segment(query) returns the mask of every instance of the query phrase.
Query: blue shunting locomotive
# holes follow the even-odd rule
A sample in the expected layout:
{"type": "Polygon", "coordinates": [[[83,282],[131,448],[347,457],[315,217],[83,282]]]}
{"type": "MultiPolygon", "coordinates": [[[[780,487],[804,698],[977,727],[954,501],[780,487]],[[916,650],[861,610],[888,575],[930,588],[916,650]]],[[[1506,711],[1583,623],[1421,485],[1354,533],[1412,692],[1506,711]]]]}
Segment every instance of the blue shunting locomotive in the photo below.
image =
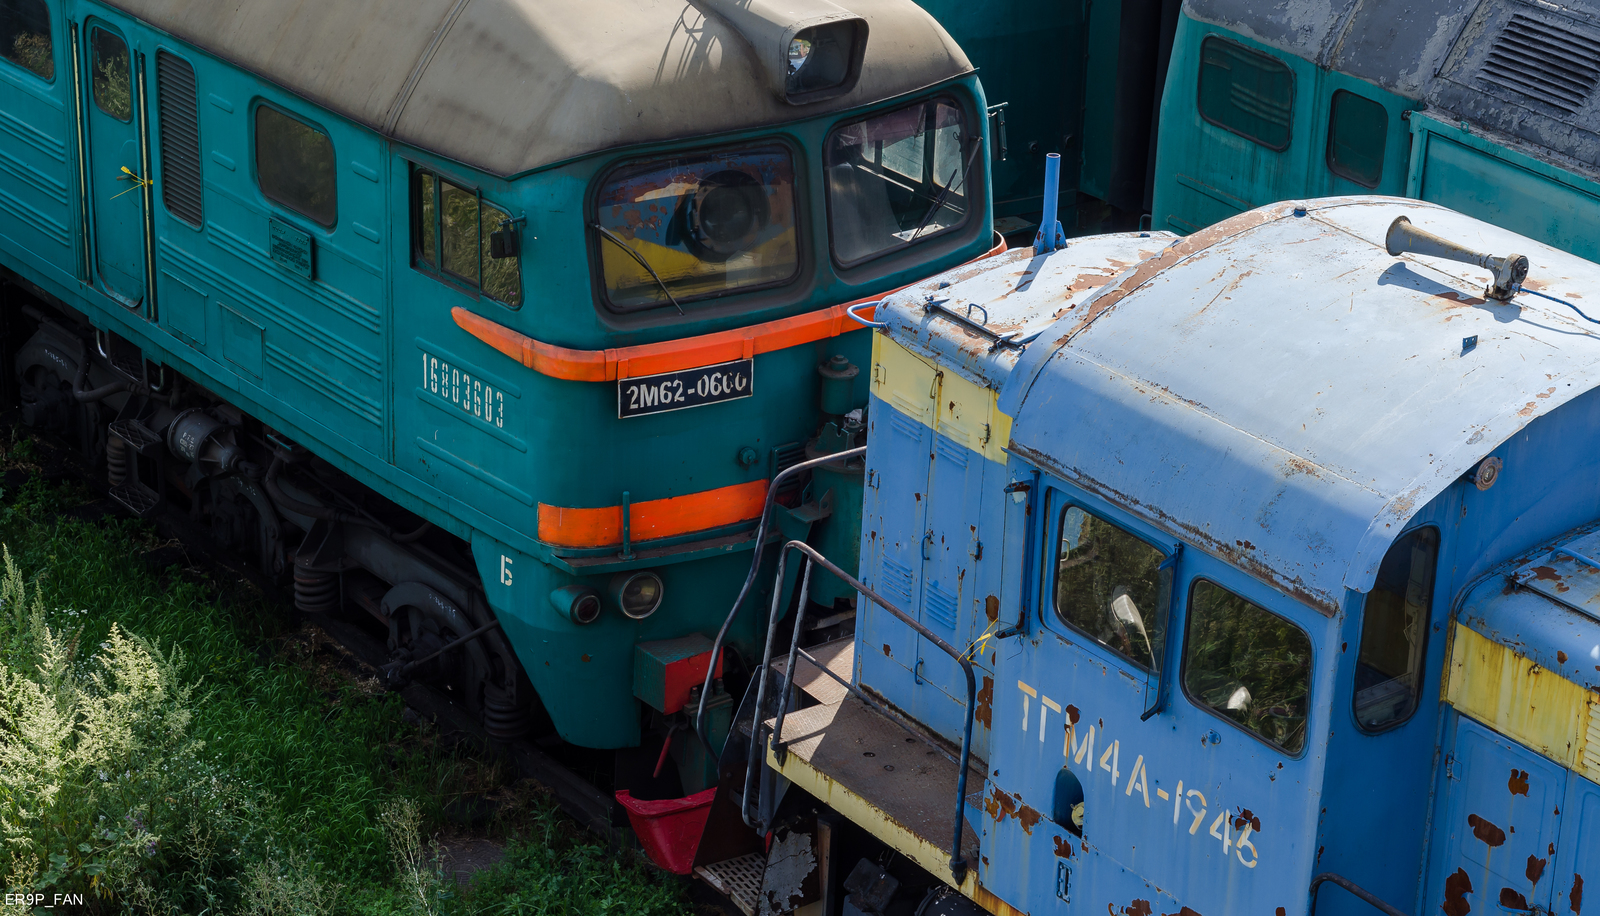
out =
{"type": "MultiPolygon", "coordinates": [[[[922,914],[1078,912],[1117,915],[1581,913],[1600,862],[1600,483],[1591,441],[1600,418],[1600,334],[1585,313],[1600,290],[1600,266],[1433,204],[1382,197],[1346,197],[1260,207],[1183,238],[1146,232],[1081,239],[1054,250],[1016,251],[941,275],[885,300],[874,345],[860,615],[854,640],[769,655],[801,701],[769,701],[758,737],[770,778],[745,805],[746,819],[788,843],[799,798],[819,799],[816,898],[828,913],[893,913],[910,899],[922,914]],[[839,815],[898,855],[840,856],[839,815]]],[[[785,563],[809,559],[791,545],[785,563]]]]}

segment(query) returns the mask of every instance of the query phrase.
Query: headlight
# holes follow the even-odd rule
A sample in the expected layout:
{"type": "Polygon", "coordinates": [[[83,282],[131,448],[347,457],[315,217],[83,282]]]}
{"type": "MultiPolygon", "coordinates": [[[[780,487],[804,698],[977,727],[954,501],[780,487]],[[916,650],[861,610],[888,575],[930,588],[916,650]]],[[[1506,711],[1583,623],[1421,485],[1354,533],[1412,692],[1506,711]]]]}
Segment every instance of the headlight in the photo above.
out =
{"type": "Polygon", "coordinates": [[[785,87],[785,99],[794,104],[823,100],[844,93],[853,85],[859,72],[866,39],[866,22],[860,19],[848,19],[804,28],[789,42],[787,53],[789,69],[785,87]]]}
{"type": "Polygon", "coordinates": [[[690,246],[703,260],[716,262],[723,261],[752,247],[768,222],[767,197],[760,183],[745,171],[727,169],[708,176],[701,180],[681,212],[690,246]]]}
{"type": "Polygon", "coordinates": [[[681,303],[788,283],[799,274],[794,158],[787,147],[771,142],[756,145],[697,151],[665,158],[623,164],[605,175],[597,195],[592,223],[604,232],[595,239],[608,307],[616,312],[633,312],[670,305],[663,286],[681,303]]]}
{"type": "Polygon", "coordinates": [[[609,590],[614,602],[626,616],[635,619],[643,619],[654,613],[660,605],[664,592],[663,583],[659,576],[652,572],[619,573],[612,577],[609,590]]]}
{"type": "Polygon", "coordinates": [[[554,590],[550,596],[550,601],[557,611],[572,622],[580,625],[593,623],[599,617],[602,607],[600,598],[593,589],[579,585],[568,585],[554,590]]]}

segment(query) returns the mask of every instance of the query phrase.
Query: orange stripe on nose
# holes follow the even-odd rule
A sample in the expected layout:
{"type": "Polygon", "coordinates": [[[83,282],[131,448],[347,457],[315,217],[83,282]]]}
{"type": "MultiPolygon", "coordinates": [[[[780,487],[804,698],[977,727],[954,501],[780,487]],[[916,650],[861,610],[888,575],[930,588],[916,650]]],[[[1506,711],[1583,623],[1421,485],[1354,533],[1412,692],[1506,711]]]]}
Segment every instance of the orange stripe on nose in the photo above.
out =
{"type": "MultiPolygon", "coordinates": [[[[768,484],[764,479],[686,495],[633,503],[630,508],[630,538],[634,542],[663,538],[716,528],[759,517],[763,508],[768,484]]],[[[538,507],[538,539],[559,547],[585,548],[621,545],[622,506],[571,508],[548,505],[541,502],[538,507]]]]}

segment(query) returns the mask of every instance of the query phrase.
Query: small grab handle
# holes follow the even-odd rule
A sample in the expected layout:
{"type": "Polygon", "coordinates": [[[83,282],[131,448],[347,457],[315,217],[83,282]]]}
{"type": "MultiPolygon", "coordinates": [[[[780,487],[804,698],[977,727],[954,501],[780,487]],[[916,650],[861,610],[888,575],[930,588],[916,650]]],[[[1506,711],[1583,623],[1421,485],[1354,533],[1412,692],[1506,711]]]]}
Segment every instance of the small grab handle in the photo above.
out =
{"type": "Polygon", "coordinates": [[[889,323],[875,321],[871,319],[865,318],[858,314],[856,310],[868,307],[874,307],[880,304],[881,300],[864,302],[849,306],[845,310],[848,317],[865,326],[875,328],[887,328],[889,323]]]}

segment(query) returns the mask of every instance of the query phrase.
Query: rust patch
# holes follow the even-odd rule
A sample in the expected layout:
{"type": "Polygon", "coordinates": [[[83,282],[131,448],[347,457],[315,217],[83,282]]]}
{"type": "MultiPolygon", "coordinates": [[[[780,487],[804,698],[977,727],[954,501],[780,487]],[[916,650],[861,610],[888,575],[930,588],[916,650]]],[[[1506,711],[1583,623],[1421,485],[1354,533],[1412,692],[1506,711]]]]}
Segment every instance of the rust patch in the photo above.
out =
{"type": "Polygon", "coordinates": [[[1502,847],[1506,840],[1506,833],[1499,827],[1475,814],[1470,814],[1467,821],[1472,828],[1474,836],[1492,848],[1502,847]]]}
{"type": "Polygon", "coordinates": [[[1032,828],[1038,823],[1042,816],[1040,812],[1025,804],[1018,810],[1016,815],[1018,822],[1026,834],[1031,836],[1032,828]]]}
{"type": "Polygon", "coordinates": [[[1196,232],[1166,247],[1155,257],[1147,259],[1125,274],[1120,283],[1103,291],[1085,302],[1086,308],[1078,321],[1053,343],[1058,347],[1063,346],[1100,316],[1163,271],[1190,256],[1198,254],[1234,236],[1284,216],[1288,208],[1274,207],[1249,211],[1196,232]]]}
{"type": "Polygon", "coordinates": [[[1241,807],[1233,819],[1233,826],[1235,830],[1242,830],[1247,824],[1257,833],[1261,832],[1261,823],[1258,817],[1252,813],[1250,809],[1241,807]]]}
{"type": "Polygon", "coordinates": [[[1525,875],[1531,883],[1536,884],[1541,879],[1546,867],[1547,859],[1530,855],[1526,864],[1525,875]]]}
{"type": "Polygon", "coordinates": [[[1075,726],[1080,719],[1080,711],[1075,705],[1069,704],[1065,707],[1065,712],[1069,721],[1070,725],[1075,726]]]}
{"type": "Polygon", "coordinates": [[[1275,916],[1286,916],[1286,908],[1281,906],[1280,906],[1275,909],[1275,916]]]}
{"type": "Polygon", "coordinates": [[[1561,575],[1550,566],[1539,566],[1531,569],[1535,580],[1554,581],[1559,581],[1562,579],[1561,575]]]}
{"type": "Polygon", "coordinates": [[[998,597],[994,595],[988,595],[985,601],[985,613],[988,620],[992,623],[998,621],[1000,604],[998,597]]]}
{"type": "Polygon", "coordinates": [[[1564,651],[1557,650],[1556,656],[1558,663],[1563,664],[1568,660],[1568,657],[1564,651]]]}
{"type": "Polygon", "coordinates": [[[1073,852],[1070,841],[1060,836],[1053,837],[1054,845],[1054,854],[1059,858],[1072,858],[1073,852]]]}
{"type": "Polygon", "coordinates": [[[1502,887],[1499,896],[1499,903],[1501,907],[1508,909],[1526,911],[1530,909],[1525,896],[1519,892],[1509,887],[1502,887]]]}
{"type": "Polygon", "coordinates": [[[993,678],[985,675],[982,679],[982,686],[975,696],[974,719],[986,728],[992,728],[993,678]]]}
{"type": "Polygon", "coordinates": [[[1151,916],[1152,911],[1152,907],[1149,901],[1141,899],[1134,899],[1129,906],[1121,908],[1121,913],[1125,916],[1151,916]]]}
{"type": "Polygon", "coordinates": [[[1247,539],[1243,540],[1236,540],[1235,545],[1245,550],[1252,550],[1256,549],[1255,545],[1247,539]]]}
{"type": "Polygon", "coordinates": [[[1009,794],[996,787],[985,806],[992,820],[997,824],[1001,823],[1008,816],[1017,816],[1016,800],[1009,794]]]}
{"type": "Polygon", "coordinates": [[[1472,908],[1465,898],[1473,889],[1469,876],[1461,867],[1455,873],[1447,877],[1445,884],[1445,897],[1441,908],[1447,916],[1467,916],[1472,908]]]}
{"type": "Polygon", "coordinates": [[[1183,906],[1176,914],[1163,914],[1163,916],[1202,916],[1198,912],[1187,906],[1183,906]]]}
{"type": "Polygon", "coordinates": [[[1508,788],[1511,794],[1527,797],[1529,793],[1529,775],[1527,771],[1519,771],[1513,767],[1508,782],[1508,788]]]}
{"type": "Polygon", "coordinates": [[[591,656],[587,654],[582,654],[580,657],[581,662],[586,663],[591,662],[591,656]]]}
{"type": "Polygon", "coordinates": [[[1583,879],[1581,875],[1575,873],[1572,887],[1568,896],[1569,900],[1570,909],[1572,913],[1577,914],[1581,913],[1581,908],[1583,892],[1583,879]]]}
{"type": "Polygon", "coordinates": [[[882,649],[884,655],[892,658],[891,646],[888,644],[883,644],[882,649]]]}

